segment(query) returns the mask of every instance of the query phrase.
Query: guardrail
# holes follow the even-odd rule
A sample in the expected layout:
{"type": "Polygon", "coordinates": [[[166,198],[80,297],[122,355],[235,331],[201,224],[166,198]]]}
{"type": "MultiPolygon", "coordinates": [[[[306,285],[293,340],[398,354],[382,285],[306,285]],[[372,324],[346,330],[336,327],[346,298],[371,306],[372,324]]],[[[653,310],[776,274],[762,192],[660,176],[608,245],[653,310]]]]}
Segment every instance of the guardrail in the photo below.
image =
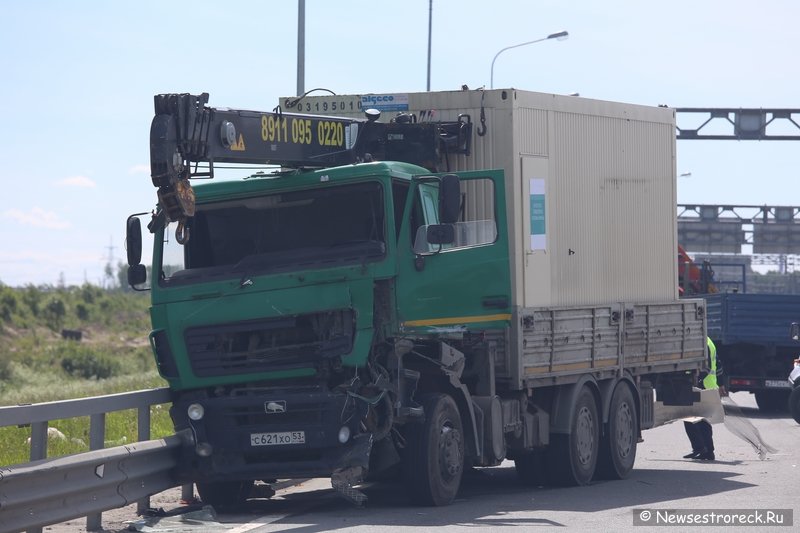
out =
{"type": "Polygon", "coordinates": [[[178,485],[173,476],[180,439],[176,435],[162,440],[150,441],[39,461],[14,467],[0,467],[0,532],[9,533],[36,528],[87,515],[87,530],[102,529],[99,512],[124,506],[178,485]],[[91,517],[96,517],[96,522],[90,525],[91,517]]]}
{"type": "Polygon", "coordinates": [[[87,516],[87,531],[102,529],[101,512],[137,502],[140,511],[149,507],[149,496],[178,485],[173,475],[180,438],[175,436],[150,442],[150,406],[171,402],[169,389],[163,388],[125,393],[20,406],[0,407],[0,426],[31,425],[30,463],[0,467],[0,533],[20,531],[40,531],[43,526],[83,516],[87,516]],[[47,430],[49,421],[90,416],[89,452],[47,459],[47,430]],[[137,443],[104,449],[106,413],[129,409],[137,409],[137,443]]]}

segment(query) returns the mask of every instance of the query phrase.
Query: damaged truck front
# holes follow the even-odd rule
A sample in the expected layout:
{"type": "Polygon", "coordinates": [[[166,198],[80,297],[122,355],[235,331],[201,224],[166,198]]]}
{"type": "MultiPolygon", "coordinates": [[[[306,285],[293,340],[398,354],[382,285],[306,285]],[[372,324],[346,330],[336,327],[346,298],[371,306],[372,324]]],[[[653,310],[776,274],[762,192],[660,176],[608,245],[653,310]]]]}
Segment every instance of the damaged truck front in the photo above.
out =
{"type": "MultiPolygon", "coordinates": [[[[471,157],[472,125],[467,114],[437,123],[364,120],[207,108],[207,95],[158,95],[151,135],[151,169],[160,202],[148,225],[155,238],[152,260],[152,345],[160,372],[173,390],[172,419],[188,441],[180,460],[182,477],[195,482],[204,501],[221,505],[245,499],[254,481],[291,477],[329,477],[339,493],[359,504],[367,498],[354,487],[373,474],[398,469],[414,502],[440,506],[454,500],[465,467],[498,465],[506,458],[515,460],[519,474],[527,480],[582,485],[596,476],[624,477],[631,471],[641,430],[652,423],[653,389],[665,403],[692,403],[692,377],[704,364],[705,315],[702,300],[678,300],[674,282],[673,297],[588,300],[568,305],[526,305],[524,251],[535,245],[519,232],[533,233],[537,213],[518,214],[519,177],[495,169],[436,173],[435,165],[471,157]],[[281,164],[282,169],[235,181],[215,181],[191,187],[188,178],[214,174],[214,163],[281,164]]],[[[129,280],[135,288],[145,281],[138,216],[128,218],[129,280]]]]}

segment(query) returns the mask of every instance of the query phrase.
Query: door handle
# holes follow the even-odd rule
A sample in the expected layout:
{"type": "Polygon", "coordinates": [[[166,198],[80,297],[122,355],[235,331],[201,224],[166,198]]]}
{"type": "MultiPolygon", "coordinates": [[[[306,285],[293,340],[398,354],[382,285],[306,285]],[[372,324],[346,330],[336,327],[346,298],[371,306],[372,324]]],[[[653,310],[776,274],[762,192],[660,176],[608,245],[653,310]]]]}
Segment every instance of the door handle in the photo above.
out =
{"type": "Polygon", "coordinates": [[[509,306],[509,301],[508,297],[504,296],[493,296],[489,297],[483,297],[482,302],[483,307],[495,309],[506,308],[509,306]]]}

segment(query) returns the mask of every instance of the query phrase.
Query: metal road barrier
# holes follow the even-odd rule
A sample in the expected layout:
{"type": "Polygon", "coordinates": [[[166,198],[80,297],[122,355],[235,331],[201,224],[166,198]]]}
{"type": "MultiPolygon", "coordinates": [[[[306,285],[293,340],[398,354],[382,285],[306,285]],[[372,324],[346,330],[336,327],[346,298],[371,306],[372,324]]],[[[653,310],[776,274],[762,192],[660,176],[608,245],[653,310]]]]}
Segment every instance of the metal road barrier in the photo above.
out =
{"type": "Polygon", "coordinates": [[[166,439],[141,442],[128,445],[38,461],[11,467],[0,467],[0,531],[7,533],[28,530],[103,511],[128,505],[148,496],[178,485],[173,475],[180,438],[172,435],[166,439]]]}
{"type": "Polygon", "coordinates": [[[150,440],[150,406],[171,402],[169,389],[163,388],[87,398],[0,408],[0,426],[31,425],[30,463],[0,467],[0,533],[23,531],[40,531],[43,526],[83,516],[87,516],[87,531],[102,529],[100,512],[137,502],[140,511],[149,506],[149,496],[178,485],[173,474],[181,439],[175,435],[159,440],[150,440]],[[89,452],[54,458],[46,458],[48,421],[82,416],[90,416],[89,452]],[[105,413],[137,408],[137,443],[104,449],[105,413]]]}

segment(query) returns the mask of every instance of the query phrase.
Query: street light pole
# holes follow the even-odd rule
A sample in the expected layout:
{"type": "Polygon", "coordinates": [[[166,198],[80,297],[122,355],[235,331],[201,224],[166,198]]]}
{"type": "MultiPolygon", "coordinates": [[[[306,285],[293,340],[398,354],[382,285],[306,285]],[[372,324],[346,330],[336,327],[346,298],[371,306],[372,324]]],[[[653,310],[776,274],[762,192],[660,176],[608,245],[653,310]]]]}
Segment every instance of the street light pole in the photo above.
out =
{"type": "Polygon", "coordinates": [[[303,95],[304,91],[305,48],[305,0],[298,0],[298,30],[297,53],[297,96],[303,95]]]}
{"type": "Polygon", "coordinates": [[[431,55],[432,33],[432,6],[433,0],[429,0],[429,15],[428,38],[427,63],[427,86],[426,90],[430,93],[431,83],[431,55]]]}
{"type": "Polygon", "coordinates": [[[553,39],[564,40],[568,38],[569,34],[567,31],[563,31],[551,34],[546,37],[506,47],[497,52],[492,61],[490,79],[490,88],[493,88],[493,75],[494,65],[497,58],[501,53],[507,50],[553,39]]]}

